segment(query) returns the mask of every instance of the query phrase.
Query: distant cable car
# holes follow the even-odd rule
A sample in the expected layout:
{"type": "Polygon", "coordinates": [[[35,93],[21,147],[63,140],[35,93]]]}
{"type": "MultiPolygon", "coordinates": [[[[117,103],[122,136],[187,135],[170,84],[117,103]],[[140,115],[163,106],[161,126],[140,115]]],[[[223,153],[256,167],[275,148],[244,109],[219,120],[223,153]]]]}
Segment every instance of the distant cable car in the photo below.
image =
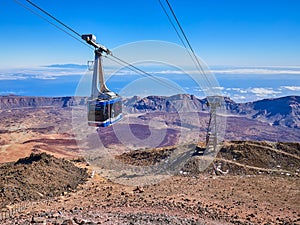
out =
{"type": "Polygon", "coordinates": [[[91,96],[89,97],[87,105],[88,109],[88,125],[98,127],[106,127],[111,125],[119,121],[122,117],[122,101],[121,97],[117,94],[111,91],[106,87],[105,82],[103,71],[102,62],[102,53],[104,52],[110,55],[112,54],[110,50],[96,42],[96,37],[90,33],[86,35],[82,35],[82,39],[95,48],[95,59],[93,71],[92,86],[91,96]],[[98,89],[98,82],[100,86],[98,89]],[[99,78],[99,82],[97,81],[99,78]]]}

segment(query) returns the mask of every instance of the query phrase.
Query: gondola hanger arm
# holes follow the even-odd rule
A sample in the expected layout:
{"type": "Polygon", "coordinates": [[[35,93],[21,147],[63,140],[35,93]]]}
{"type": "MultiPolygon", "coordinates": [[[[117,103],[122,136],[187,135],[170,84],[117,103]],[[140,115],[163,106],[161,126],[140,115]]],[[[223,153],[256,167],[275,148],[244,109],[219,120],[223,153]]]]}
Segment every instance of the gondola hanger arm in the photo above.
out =
{"type": "Polygon", "coordinates": [[[82,39],[86,41],[86,43],[87,43],[92,46],[95,47],[96,51],[99,51],[100,53],[104,52],[108,55],[112,55],[112,53],[109,49],[102,45],[96,42],[96,36],[92,34],[85,34],[81,36],[82,39]]]}

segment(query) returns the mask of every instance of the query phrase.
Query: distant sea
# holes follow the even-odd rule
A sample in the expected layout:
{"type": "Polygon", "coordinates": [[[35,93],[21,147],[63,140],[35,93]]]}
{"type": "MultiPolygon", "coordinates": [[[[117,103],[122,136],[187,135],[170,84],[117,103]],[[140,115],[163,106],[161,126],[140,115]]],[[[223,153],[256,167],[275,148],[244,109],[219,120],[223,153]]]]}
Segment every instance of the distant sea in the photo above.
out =
{"type": "MultiPolygon", "coordinates": [[[[277,68],[270,70],[270,68],[236,68],[222,68],[212,69],[219,84],[218,88],[224,96],[227,96],[237,102],[242,102],[253,101],[268,98],[275,98],[290,95],[300,95],[300,68],[277,68]]],[[[52,67],[47,67],[45,74],[41,68],[37,74],[36,70],[24,71],[0,71],[0,95],[10,95],[8,94],[27,96],[46,96],[50,97],[59,96],[89,95],[91,83],[91,73],[86,74],[86,68],[80,66],[66,70],[67,66],[62,69],[57,67],[52,71],[52,67]]],[[[107,79],[107,86],[112,90],[121,94],[126,97],[134,95],[139,95],[143,96],[150,95],[171,95],[177,92],[193,94],[201,98],[206,96],[200,86],[190,77],[186,75],[174,73],[171,70],[169,73],[157,74],[153,80],[139,75],[130,74],[114,75],[107,79]],[[177,90],[171,86],[178,86],[177,90]]]]}

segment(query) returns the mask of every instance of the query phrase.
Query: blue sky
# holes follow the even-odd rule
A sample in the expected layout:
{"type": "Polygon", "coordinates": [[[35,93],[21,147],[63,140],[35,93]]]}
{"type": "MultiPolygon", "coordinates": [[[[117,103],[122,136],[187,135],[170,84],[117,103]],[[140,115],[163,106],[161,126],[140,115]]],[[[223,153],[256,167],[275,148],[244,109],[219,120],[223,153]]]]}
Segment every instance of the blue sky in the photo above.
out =
{"type": "MultiPolygon", "coordinates": [[[[238,101],[255,100],[259,98],[272,97],[295,94],[300,95],[300,1],[296,0],[213,0],[209,1],[195,0],[169,0],[173,7],[197,55],[211,67],[223,89],[224,93],[238,101]]],[[[0,7],[0,75],[0,94],[41,95],[73,95],[81,75],[85,74],[85,68],[53,68],[46,65],[70,63],[84,65],[87,61],[93,59],[93,51],[22,7],[13,0],[1,0],[0,7]],[[31,91],[27,90],[31,83],[31,91]]],[[[53,0],[49,1],[41,0],[31,0],[73,28],[80,33],[94,33],[97,37],[98,42],[113,50],[130,43],[139,41],[152,40],[166,41],[181,44],[157,0],[131,0],[127,1],[115,0],[105,1],[53,0]]],[[[176,57],[180,63],[181,58],[172,52],[162,53],[158,47],[155,54],[168,54],[169,58],[176,57]]],[[[25,0],[17,0],[23,4],[28,5],[25,0]]]]}
{"type": "MultiPolygon", "coordinates": [[[[213,0],[209,1],[195,0],[169,0],[173,7],[196,52],[208,65],[269,66],[294,66],[300,64],[300,0],[213,0]]],[[[160,40],[180,43],[174,31],[170,25],[157,0],[131,0],[127,1],[119,0],[84,1],[74,0],[53,0],[49,1],[41,0],[32,1],[39,5],[76,30],[80,33],[94,33],[98,37],[98,41],[112,49],[120,45],[136,41],[147,40],[160,40]]],[[[1,31],[0,40],[1,53],[0,58],[0,67],[15,66],[41,65],[57,63],[75,63],[84,64],[92,55],[90,49],[63,33],[33,14],[21,7],[12,0],[1,0],[0,7],[0,27],[1,31]]],[[[17,0],[25,4],[25,0],[17,0]]]]}

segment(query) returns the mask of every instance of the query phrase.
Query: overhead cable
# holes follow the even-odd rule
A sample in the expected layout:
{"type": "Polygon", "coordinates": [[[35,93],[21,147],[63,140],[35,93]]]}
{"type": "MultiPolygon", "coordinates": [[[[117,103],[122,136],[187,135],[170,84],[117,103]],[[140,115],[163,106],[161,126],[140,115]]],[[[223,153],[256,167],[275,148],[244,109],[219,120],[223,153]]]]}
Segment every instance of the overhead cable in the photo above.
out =
{"type": "Polygon", "coordinates": [[[147,72],[137,67],[132,64],[125,61],[113,55],[105,56],[107,58],[110,60],[115,62],[122,66],[126,66],[128,68],[132,71],[136,73],[140,74],[144,76],[146,76],[151,79],[157,82],[162,84],[163,85],[168,88],[172,88],[172,89],[177,91],[182,92],[182,89],[179,88],[175,86],[171,86],[170,84],[163,80],[158,78],[147,72]],[[115,59],[112,59],[113,58],[115,59]]]}
{"type": "MultiPolygon", "coordinates": [[[[40,7],[36,4],[29,0],[25,1],[46,15],[61,25],[65,28],[73,33],[74,34],[72,34],[59,26],[40,14],[18,0],[12,0],[32,13],[44,20],[58,29],[68,35],[85,45],[90,48],[93,49],[93,48],[81,39],[81,35],[76,31],[55,17],[45,10],[40,7]]],[[[158,78],[147,72],[135,66],[116,56],[112,55],[109,56],[111,57],[104,56],[107,58],[123,66],[127,67],[131,70],[137,73],[150,78],[166,86],[166,87],[174,89],[174,90],[182,92],[182,89],[179,88],[171,85],[163,80],[158,78]]]]}
{"type": "MultiPolygon", "coordinates": [[[[37,16],[47,22],[55,27],[69,36],[80,42],[88,47],[93,49],[90,45],[86,44],[81,38],[78,38],[78,37],[63,29],[48,19],[32,9],[26,5],[21,2],[17,0],[12,0],[24,8],[37,16]]],[[[75,34],[77,35],[77,31],[75,34]]],[[[51,17],[52,19],[52,16],[51,17]]]]}
{"type": "Polygon", "coordinates": [[[34,3],[29,0],[26,0],[27,2],[33,6],[38,9],[42,12],[44,13],[51,18],[66,28],[71,31],[75,34],[81,38],[81,35],[73,29],[61,21],[57,19],[57,18],[53,16],[49,13],[34,3]]]}
{"type": "Polygon", "coordinates": [[[210,81],[207,76],[200,61],[199,60],[187,37],[187,36],[184,31],[170,3],[168,0],[165,0],[172,15],[183,36],[186,43],[184,42],[182,37],[174,24],[169,14],[164,6],[161,1],[162,0],[158,0],[160,5],[167,17],[172,26],[183,45],[186,49],[192,60],[194,64],[201,74],[203,74],[204,77],[208,84],[211,86],[210,81]],[[189,50],[188,48],[189,46],[189,50]]]}

